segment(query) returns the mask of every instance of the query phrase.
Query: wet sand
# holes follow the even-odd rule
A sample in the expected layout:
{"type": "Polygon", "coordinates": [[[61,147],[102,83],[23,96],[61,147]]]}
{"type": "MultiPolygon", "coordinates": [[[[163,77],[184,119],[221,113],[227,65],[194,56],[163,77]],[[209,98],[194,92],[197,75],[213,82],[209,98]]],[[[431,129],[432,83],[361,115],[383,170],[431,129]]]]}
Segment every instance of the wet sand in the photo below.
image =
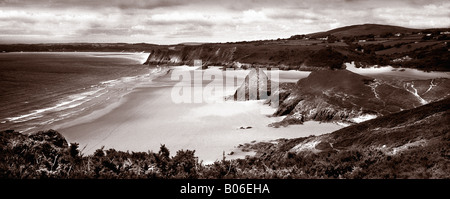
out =
{"type": "MultiPolygon", "coordinates": [[[[292,138],[329,133],[343,127],[336,124],[329,123],[307,122],[303,125],[294,125],[287,127],[276,128],[266,127],[269,123],[280,121],[283,117],[267,117],[276,110],[262,103],[263,101],[253,101],[239,102],[229,101],[221,103],[174,103],[171,96],[174,83],[169,74],[154,81],[156,83],[136,89],[108,110],[101,110],[102,114],[98,113],[81,119],[73,125],[66,125],[58,130],[66,137],[68,141],[80,143],[80,148],[85,148],[82,152],[86,154],[91,154],[97,149],[102,147],[125,151],[158,151],[161,144],[165,144],[173,155],[180,149],[195,150],[198,157],[206,163],[222,159],[223,152],[228,153],[235,150],[237,145],[256,141],[268,141],[283,138],[292,138]],[[241,127],[252,127],[247,129],[241,129],[241,127]]],[[[239,86],[248,71],[237,71],[237,81],[239,86]]],[[[293,77],[289,77],[286,81],[291,81],[293,77]]]]}

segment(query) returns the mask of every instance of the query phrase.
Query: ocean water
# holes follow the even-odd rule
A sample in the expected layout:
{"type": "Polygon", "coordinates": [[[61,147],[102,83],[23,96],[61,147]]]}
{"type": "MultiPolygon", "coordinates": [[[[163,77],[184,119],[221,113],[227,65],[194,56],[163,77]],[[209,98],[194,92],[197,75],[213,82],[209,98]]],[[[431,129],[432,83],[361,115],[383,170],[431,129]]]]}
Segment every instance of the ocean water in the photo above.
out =
{"type": "Polygon", "coordinates": [[[28,133],[46,129],[56,122],[72,117],[76,117],[99,108],[120,98],[141,83],[149,82],[159,70],[142,64],[149,54],[141,53],[87,53],[83,52],[77,53],[0,53],[0,130],[13,129],[20,132],[28,133]]]}

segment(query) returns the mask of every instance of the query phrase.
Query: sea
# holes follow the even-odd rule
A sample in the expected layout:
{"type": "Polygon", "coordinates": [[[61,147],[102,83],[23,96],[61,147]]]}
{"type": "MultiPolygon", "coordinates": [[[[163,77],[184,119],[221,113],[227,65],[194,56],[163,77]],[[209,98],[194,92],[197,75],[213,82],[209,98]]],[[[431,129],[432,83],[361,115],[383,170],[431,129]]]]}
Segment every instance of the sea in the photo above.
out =
{"type": "Polygon", "coordinates": [[[0,131],[7,130],[13,130],[24,133],[30,133],[45,130],[60,121],[70,118],[75,118],[93,111],[116,101],[141,84],[150,82],[161,72],[161,68],[143,65],[149,54],[145,53],[114,53],[92,52],[20,52],[16,53],[0,53],[0,131]]]}

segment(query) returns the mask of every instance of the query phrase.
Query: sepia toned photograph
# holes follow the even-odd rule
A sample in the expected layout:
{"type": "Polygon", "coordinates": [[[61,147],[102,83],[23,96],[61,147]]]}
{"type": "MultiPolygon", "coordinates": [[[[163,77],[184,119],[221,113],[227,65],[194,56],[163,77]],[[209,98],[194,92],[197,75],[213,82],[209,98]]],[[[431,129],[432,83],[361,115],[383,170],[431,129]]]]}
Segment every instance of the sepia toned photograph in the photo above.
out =
{"type": "MultiPolygon", "coordinates": [[[[0,180],[50,179],[151,179],[155,180],[240,179],[450,179],[450,2],[445,0],[281,0],[277,1],[231,0],[91,0],[0,0],[0,180]]],[[[279,190],[269,183],[209,185],[185,180],[180,186],[168,187],[181,196],[196,194],[207,196],[222,194],[273,194],[279,190]]]]}

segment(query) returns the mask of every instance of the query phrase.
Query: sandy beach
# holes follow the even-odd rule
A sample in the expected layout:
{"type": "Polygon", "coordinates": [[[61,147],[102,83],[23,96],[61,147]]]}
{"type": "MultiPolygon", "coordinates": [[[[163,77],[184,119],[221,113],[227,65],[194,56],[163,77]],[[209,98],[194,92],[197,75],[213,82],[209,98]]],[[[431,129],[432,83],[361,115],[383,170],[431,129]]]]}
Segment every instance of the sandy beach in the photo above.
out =
{"type": "MultiPolygon", "coordinates": [[[[111,148],[124,151],[158,151],[161,144],[165,144],[174,156],[179,149],[195,150],[198,157],[206,163],[210,163],[216,160],[222,160],[223,152],[227,154],[232,151],[236,151],[236,146],[254,141],[268,141],[283,138],[293,138],[328,133],[343,127],[336,124],[329,123],[307,122],[302,125],[294,125],[287,127],[275,128],[267,127],[268,124],[283,119],[282,117],[267,117],[276,110],[264,104],[264,100],[239,102],[231,101],[219,103],[175,103],[172,98],[171,93],[177,81],[171,79],[171,73],[152,81],[151,84],[141,86],[125,96],[118,102],[105,109],[84,117],[75,122],[67,124],[56,129],[64,135],[69,142],[78,142],[81,149],[85,148],[81,153],[90,154],[103,146],[107,149],[111,148]],[[241,129],[241,127],[252,127],[247,129],[241,129]]],[[[280,82],[307,77],[305,73],[299,73],[296,78],[291,74],[287,76],[280,74],[280,82]]],[[[249,71],[241,70],[235,71],[239,86],[249,71]]],[[[227,87],[225,95],[233,94],[233,87],[227,87]]],[[[182,69],[194,72],[194,68],[180,67],[182,69]]],[[[197,94],[198,90],[194,89],[193,95],[197,94]]],[[[238,152],[234,156],[239,156],[238,152]]]]}

